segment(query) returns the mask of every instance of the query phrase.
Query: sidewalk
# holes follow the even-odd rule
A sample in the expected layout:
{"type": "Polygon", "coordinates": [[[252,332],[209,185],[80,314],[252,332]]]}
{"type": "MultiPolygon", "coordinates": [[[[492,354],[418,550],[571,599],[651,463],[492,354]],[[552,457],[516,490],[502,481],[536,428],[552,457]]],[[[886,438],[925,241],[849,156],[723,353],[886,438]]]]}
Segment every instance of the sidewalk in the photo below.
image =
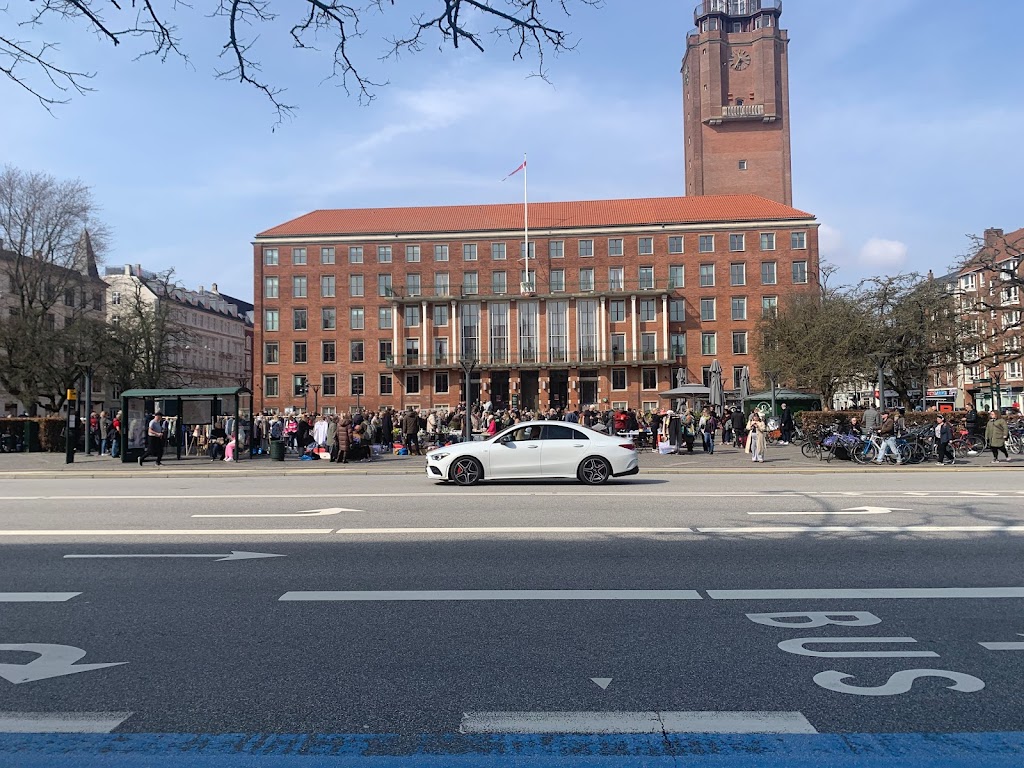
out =
{"type": "MultiPolygon", "coordinates": [[[[40,453],[0,454],[0,479],[114,478],[185,477],[352,475],[424,475],[424,457],[381,455],[370,462],[339,464],[322,461],[302,461],[290,454],[284,462],[270,461],[266,455],[234,462],[212,461],[205,457],[189,457],[178,460],[168,451],[161,467],[149,460],[144,467],[103,456],[76,454],[74,463],[66,465],[64,453],[40,453]]],[[[641,474],[775,474],[866,473],[880,476],[893,473],[950,472],[1024,469],[1024,457],[1014,455],[1011,462],[993,465],[989,453],[957,460],[954,467],[941,467],[930,463],[901,467],[891,466],[863,466],[839,459],[827,462],[804,458],[798,446],[769,446],[764,464],[753,464],[747,453],[729,446],[719,448],[714,455],[704,454],[698,446],[693,455],[660,455],[647,451],[640,454],[641,474]]]]}

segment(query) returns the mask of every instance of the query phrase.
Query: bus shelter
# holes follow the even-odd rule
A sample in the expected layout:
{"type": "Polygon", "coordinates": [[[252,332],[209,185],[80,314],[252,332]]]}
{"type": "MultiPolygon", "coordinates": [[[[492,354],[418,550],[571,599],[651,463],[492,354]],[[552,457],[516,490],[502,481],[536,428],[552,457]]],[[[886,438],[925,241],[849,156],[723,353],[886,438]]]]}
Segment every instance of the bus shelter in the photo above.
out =
{"type": "Polygon", "coordinates": [[[138,389],[127,390],[121,394],[121,462],[136,461],[146,447],[148,425],[156,410],[160,410],[167,425],[165,452],[173,445],[177,459],[181,461],[183,450],[189,448],[189,437],[197,425],[204,431],[223,424],[229,439],[234,439],[235,448],[234,457],[239,458],[245,455],[244,444],[252,436],[252,391],[246,387],[222,388],[138,389]]]}

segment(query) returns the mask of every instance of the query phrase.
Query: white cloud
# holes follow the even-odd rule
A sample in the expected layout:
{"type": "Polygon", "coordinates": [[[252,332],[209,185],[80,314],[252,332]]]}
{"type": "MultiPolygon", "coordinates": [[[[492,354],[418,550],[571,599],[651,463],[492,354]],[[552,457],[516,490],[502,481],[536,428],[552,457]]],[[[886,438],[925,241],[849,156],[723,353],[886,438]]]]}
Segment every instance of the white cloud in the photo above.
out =
{"type": "Polygon", "coordinates": [[[819,226],[819,249],[822,255],[826,257],[832,258],[841,251],[842,245],[842,233],[836,228],[824,223],[819,226]]]}
{"type": "Polygon", "coordinates": [[[908,248],[905,243],[898,241],[873,238],[865,243],[860,252],[860,261],[862,265],[890,269],[898,269],[906,261],[908,248]]]}

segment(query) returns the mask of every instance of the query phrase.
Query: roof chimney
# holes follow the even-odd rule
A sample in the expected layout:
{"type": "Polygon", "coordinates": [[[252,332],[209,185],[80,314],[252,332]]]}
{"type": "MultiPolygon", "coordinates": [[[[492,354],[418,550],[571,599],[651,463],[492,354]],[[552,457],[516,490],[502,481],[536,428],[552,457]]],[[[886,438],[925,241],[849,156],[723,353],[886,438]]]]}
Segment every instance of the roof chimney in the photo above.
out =
{"type": "Polygon", "coordinates": [[[203,294],[205,294],[205,291],[204,286],[200,285],[198,289],[198,293],[202,295],[203,294]]]}
{"type": "Polygon", "coordinates": [[[984,243],[986,247],[993,247],[996,245],[996,241],[1000,239],[1004,236],[1004,232],[1002,229],[994,228],[987,228],[984,233],[984,243]]]}
{"type": "Polygon", "coordinates": [[[125,266],[124,264],[123,274],[126,276],[131,276],[132,272],[132,268],[131,265],[127,264],[125,266]]]}
{"type": "Polygon", "coordinates": [[[215,294],[219,294],[218,287],[217,283],[212,283],[211,288],[211,292],[215,294]]]}

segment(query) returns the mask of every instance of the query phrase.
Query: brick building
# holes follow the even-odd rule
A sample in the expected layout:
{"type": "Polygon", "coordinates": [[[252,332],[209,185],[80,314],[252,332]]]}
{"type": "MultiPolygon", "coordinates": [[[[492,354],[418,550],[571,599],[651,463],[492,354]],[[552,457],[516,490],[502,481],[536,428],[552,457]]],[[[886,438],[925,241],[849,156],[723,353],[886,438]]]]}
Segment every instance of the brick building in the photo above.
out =
{"type": "Polygon", "coordinates": [[[595,404],[652,408],[680,374],[690,383],[700,382],[715,358],[724,366],[727,388],[734,387],[742,366],[752,366],[757,320],[791,293],[817,289],[817,222],[810,214],[752,195],[530,204],[529,261],[524,261],[523,204],[316,211],[259,234],[255,242],[256,407],[281,411],[317,405],[323,410],[346,410],[357,405],[453,407],[463,400],[463,360],[474,360],[470,399],[538,408],[595,404]],[[307,381],[313,389],[305,398],[300,393],[307,381]]]}
{"type": "Polygon", "coordinates": [[[733,387],[744,365],[757,375],[753,353],[757,320],[792,293],[818,291],[817,221],[792,206],[786,31],[780,28],[780,0],[702,0],[683,61],[686,198],[531,203],[527,260],[522,204],[316,211],[261,233],[255,239],[255,393],[257,408],[280,410],[313,406],[340,411],[358,405],[453,406],[462,401],[463,360],[473,361],[470,400],[541,408],[585,405],[655,407],[659,393],[679,381],[700,382],[716,357],[724,369],[726,389],[733,387]]]}

